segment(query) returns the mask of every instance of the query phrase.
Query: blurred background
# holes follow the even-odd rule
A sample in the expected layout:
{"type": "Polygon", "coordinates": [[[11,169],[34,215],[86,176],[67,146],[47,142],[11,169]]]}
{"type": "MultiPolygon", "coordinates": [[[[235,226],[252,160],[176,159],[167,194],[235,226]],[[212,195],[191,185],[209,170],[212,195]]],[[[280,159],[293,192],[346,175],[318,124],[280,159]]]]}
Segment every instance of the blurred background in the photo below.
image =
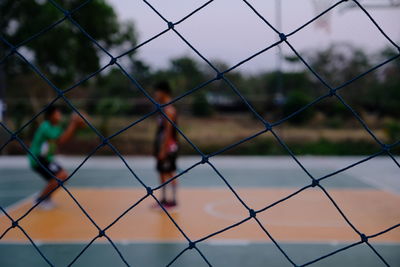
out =
{"type": "MultiPolygon", "coordinates": [[[[61,90],[71,89],[66,95],[75,106],[89,114],[89,120],[105,135],[111,135],[154,109],[151,103],[119,69],[113,66],[107,68],[86,82],[75,86],[77,82],[96,72],[109,63],[110,58],[83,35],[67,20],[34,40],[24,43],[32,36],[64,16],[46,1],[23,0],[19,1],[3,0],[0,4],[0,32],[13,45],[21,44],[18,51],[36,65],[61,90]]],[[[166,29],[167,24],[141,1],[95,0],[72,15],[81,26],[115,56],[127,53],[118,61],[144,89],[151,93],[154,82],[167,79],[173,87],[174,95],[178,96],[215,77],[215,71],[171,31],[136,49],[132,49],[166,29]]],[[[332,87],[337,87],[397,54],[396,47],[386,40],[364,13],[345,2],[289,38],[290,42],[307,63],[332,87]]],[[[234,69],[226,75],[262,116],[272,123],[278,122],[329,91],[306,67],[286,44],[282,44],[277,48],[271,49],[234,69]]],[[[185,38],[221,71],[228,69],[277,41],[277,35],[241,1],[221,0],[210,3],[207,7],[176,26],[185,38]]],[[[184,133],[205,152],[210,153],[256,133],[264,127],[228,85],[222,81],[214,81],[192,94],[177,101],[176,105],[180,113],[179,124],[184,133]]],[[[278,133],[296,154],[341,155],[362,155],[376,153],[380,148],[346,107],[335,98],[327,98],[276,127],[278,133]]],[[[400,139],[400,61],[396,59],[342,89],[338,92],[355,110],[380,139],[390,144],[400,139]]],[[[22,61],[16,55],[5,57],[10,51],[5,44],[0,43],[0,57],[6,59],[0,66],[0,106],[3,110],[1,119],[13,130],[17,130],[56,97],[55,92],[22,61]]],[[[336,2],[335,1],[283,0],[266,2],[248,1],[273,25],[285,33],[290,33],[336,2]]],[[[154,128],[154,115],[113,139],[114,143],[123,154],[142,155],[151,154],[154,128]]],[[[360,1],[370,6],[368,10],[376,21],[395,42],[400,41],[400,11],[397,1],[360,1]]],[[[287,153],[267,133],[225,153],[236,154],[278,155],[287,153]]],[[[203,3],[187,0],[177,6],[164,1],[151,2],[169,21],[177,22],[203,3]]],[[[100,143],[90,129],[86,129],[70,144],[62,149],[62,153],[76,155],[85,154],[100,143]]],[[[43,117],[39,117],[21,132],[20,137],[29,144],[34,131],[43,117]]],[[[25,153],[15,141],[4,148],[1,153],[12,155],[25,153]]],[[[56,1],[66,9],[72,10],[82,4],[82,0],[56,1]]],[[[196,153],[182,140],[182,154],[196,153]]],[[[71,112],[63,101],[57,100],[57,104],[65,107],[66,114],[71,112]]],[[[99,154],[112,153],[104,148],[99,154]]],[[[0,132],[4,139],[7,134],[0,132]]]]}
{"type": "Polygon", "coordinates": [[[279,245],[298,265],[316,262],[316,266],[400,266],[400,239],[399,210],[400,200],[399,159],[391,154],[400,155],[400,26],[400,0],[359,0],[392,42],[381,33],[365,12],[351,1],[327,0],[252,0],[178,1],[147,0],[165,19],[161,18],[143,1],[100,0],[0,0],[0,209],[0,228],[0,266],[43,266],[46,256],[53,265],[69,265],[78,260],[76,266],[124,266],[120,255],[136,266],[163,266],[178,256],[177,266],[204,266],[204,260],[189,247],[178,226],[195,242],[214,266],[285,266],[290,264],[259,227],[264,224],[279,245]],[[29,168],[24,148],[5,131],[4,124],[29,146],[35,131],[44,118],[38,114],[52,101],[65,111],[63,124],[67,124],[72,111],[49,83],[63,91],[67,99],[106,137],[113,136],[111,143],[124,157],[124,162],[106,145],[93,152],[102,142],[90,127],[80,130],[75,138],[60,150],[62,166],[73,175],[65,188],[55,194],[56,209],[44,212],[32,206],[32,199],[45,183],[29,168]],[[152,155],[157,113],[147,116],[156,109],[144,93],[152,95],[154,84],[165,79],[172,85],[180,130],[203,152],[218,155],[211,158],[212,165],[198,163],[201,156],[181,137],[181,156],[178,161],[179,181],[179,208],[168,215],[150,208],[154,202],[142,185],[152,187],[158,197],[160,186],[152,155]],[[70,12],[71,18],[119,61],[111,66],[110,56],[85,35],[50,2],[54,2],[70,12]],[[274,133],[290,148],[285,149],[249,108],[232,87],[238,90],[262,117],[274,126],[274,133]],[[38,69],[48,81],[43,78],[6,45],[4,39],[16,47],[18,52],[38,69]],[[238,221],[250,215],[243,203],[257,211],[257,223],[253,219],[239,226],[238,221]],[[369,127],[383,144],[397,144],[385,152],[365,128],[369,127]],[[99,233],[100,228],[106,230],[118,248],[116,252],[99,233]],[[175,22],[174,27],[203,57],[198,54],[173,31],[169,29],[166,21],[175,22]],[[277,32],[285,33],[290,43],[267,49],[279,40],[277,32]],[[225,74],[231,84],[215,79],[216,72],[209,63],[225,74]],[[246,3],[250,3],[277,31],[273,31],[246,3]],[[9,222],[11,217],[26,231],[25,236],[9,222]],[[338,6],[308,24],[314,18],[339,1],[338,6]],[[341,98],[329,96],[329,87],[341,89],[336,92],[341,98]],[[368,244],[360,244],[361,232],[369,238],[368,244]],[[27,235],[39,247],[37,252],[27,240],[27,235]],[[98,226],[94,227],[84,215],[91,216],[98,226]],[[310,181],[310,177],[319,178],[320,185],[310,181]],[[296,161],[288,155],[290,149],[296,156],[296,161]],[[145,194],[147,199],[134,205],[145,194]],[[247,139],[236,147],[231,145],[247,139]]]}

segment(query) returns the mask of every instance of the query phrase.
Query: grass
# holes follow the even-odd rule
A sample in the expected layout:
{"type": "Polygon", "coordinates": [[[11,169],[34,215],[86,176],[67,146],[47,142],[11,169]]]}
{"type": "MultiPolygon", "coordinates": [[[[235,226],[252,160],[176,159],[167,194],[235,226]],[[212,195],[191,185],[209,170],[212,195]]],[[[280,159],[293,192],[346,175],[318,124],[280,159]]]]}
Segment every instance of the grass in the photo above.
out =
{"type": "MultiPolygon", "coordinates": [[[[295,155],[336,155],[340,156],[353,155],[371,155],[381,150],[378,145],[370,142],[358,141],[347,141],[333,142],[322,138],[321,140],[304,143],[285,143],[295,155]]],[[[265,140],[263,141],[257,141],[253,143],[243,145],[240,149],[232,151],[230,154],[250,155],[288,155],[288,152],[282,148],[280,144],[271,140],[265,140]]]]}
{"type": "MultiPolygon", "coordinates": [[[[362,128],[356,125],[347,125],[340,128],[330,128],[325,125],[315,125],[295,126],[288,124],[274,127],[274,131],[296,155],[368,155],[378,152],[380,148],[370,135],[362,128]]],[[[244,115],[216,116],[212,118],[200,118],[190,117],[183,114],[179,121],[179,127],[189,139],[205,153],[212,153],[264,130],[264,126],[258,121],[244,115]]],[[[112,144],[125,155],[147,155],[152,154],[154,136],[157,119],[153,116],[128,129],[111,140],[112,144]]],[[[279,144],[270,132],[261,135],[225,152],[225,154],[240,155],[287,155],[287,151],[279,144]]],[[[60,152],[64,154],[88,154],[101,142],[91,130],[87,128],[80,131],[76,138],[66,146],[62,147],[60,152]]],[[[90,120],[98,129],[102,130],[104,135],[108,136],[129,125],[140,117],[127,118],[116,117],[110,118],[108,128],[98,127],[102,124],[100,118],[91,118],[90,120]]],[[[7,146],[7,154],[23,154],[22,148],[15,141],[7,146]]],[[[181,154],[196,154],[195,150],[181,137],[181,154]]],[[[387,142],[387,135],[383,129],[376,128],[372,130],[380,140],[387,142]]],[[[109,155],[114,153],[104,146],[97,154],[104,155],[109,155]]],[[[30,138],[24,136],[24,140],[29,144],[30,138]]]]}

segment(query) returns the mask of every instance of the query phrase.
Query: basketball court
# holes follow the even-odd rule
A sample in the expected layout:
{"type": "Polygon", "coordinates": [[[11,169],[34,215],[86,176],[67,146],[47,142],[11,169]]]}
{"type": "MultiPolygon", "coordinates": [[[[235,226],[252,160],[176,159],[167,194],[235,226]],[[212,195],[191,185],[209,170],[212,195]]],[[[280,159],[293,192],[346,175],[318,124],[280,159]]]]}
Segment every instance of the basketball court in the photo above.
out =
{"type": "MultiPolygon", "coordinates": [[[[152,207],[155,202],[150,196],[132,208],[137,201],[146,196],[146,192],[117,158],[103,158],[93,157],[70,179],[67,188],[102,230],[114,222],[106,232],[132,266],[163,266],[169,263],[188,243],[163,210],[152,207]],[[127,214],[117,221],[118,216],[128,210],[127,214]]],[[[257,218],[294,261],[300,265],[318,257],[359,241],[359,237],[347,224],[323,192],[317,188],[308,188],[291,198],[257,214],[257,218]]],[[[387,157],[374,159],[326,179],[322,183],[353,224],[366,235],[374,235],[400,222],[400,184],[397,167],[387,157]]],[[[211,168],[206,165],[200,165],[180,178],[179,207],[168,212],[191,240],[197,240],[248,218],[248,212],[211,168]]],[[[310,184],[309,177],[288,157],[221,157],[211,160],[246,204],[256,210],[260,210],[310,184]]],[[[56,209],[48,211],[35,209],[19,223],[48,258],[57,265],[67,266],[90,241],[98,235],[98,231],[64,190],[59,190],[55,195],[56,209]]],[[[249,220],[236,227],[202,241],[198,246],[213,264],[231,266],[291,266],[254,220],[249,220]]],[[[29,170],[25,157],[17,158],[4,158],[1,163],[0,200],[13,218],[20,218],[32,205],[32,195],[43,186],[42,180],[29,170]]],[[[47,264],[18,229],[12,229],[0,241],[1,266],[43,266],[47,264]]],[[[361,263],[365,266],[376,266],[380,264],[379,259],[367,246],[362,244],[316,263],[316,266],[354,266],[361,263]]],[[[98,238],[78,260],[76,266],[96,265],[101,266],[123,266],[121,259],[105,238],[98,238]]],[[[400,266],[400,229],[396,229],[369,240],[393,267],[400,266]]],[[[301,161],[315,177],[321,177],[363,158],[301,157],[301,161]]],[[[131,157],[127,159],[139,177],[152,186],[157,186],[157,179],[152,158],[131,157]]],[[[194,251],[188,251],[175,262],[176,266],[205,266],[205,262],[194,251]]],[[[68,170],[76,167],[82,159],[78,158],[60,158],[68,170]]],[[[198,161],[197,157],[185,157],[179,163],[179,167],[184,170],[198,161]]],[[[0,229],[2,233],[11,225],[9,219],[3,215],[0,219],[0,229]]]]}
{"type": "MultiPolygon", "coordinates": [[[[400,0],[321,1],[284,3],[279,0],[261,4],[251,1],[232,1],[180,2],[178,8],[170,3],[143,1],[122,4],[118,1],[9,1],[0,6],[6,16],[0,37],[0,125],[1,153],[20,156],[0,156],[0,267],[39,266],[244,266],[388,266],[400,267],[400,158],[395,158],[395,149],[400,144],[397,105],[394,100],[400,81],[391,81],[400,69],[388,66],[400,57],[395,16],[370,11],[400,8],[400,0]],[[377,141],[382,157],[324,157],[294,156],[310,153],[307,148],[301,153],[293,152],[275,129],[283,124],[302,126],[308,131],[321,129],[352,130],[360,128],[377,141]],[[160,114],[155,155],[160,159],[159,170],[164,177],[174,170],[179,135],[204,158],[192,156],[179,157],[178,206],[172,209],[163,208],[176,201],[159,203],[160,186],[154,158],[128,155],[150,155],[150,150],[116,151],[114,140],[118,136],[132,147],[145,144],[150,131],[121,138],[123,134],[156,113],[160,114]],[[200,122],[200,127],[218,133],[217,141],[225,138],[229,144],[218,144],[218,150],[208,155],[201,145],[214,138],[206,133],[196,141],[177,126],[175,104],[186,108],[178,113],[190,117],[212,117],[213,112],[251,115],[263,127],[250,135],[240,134],[239,139],[224,137],[224,131],[239,132],[219,120],[223,131],[200,122]],[[36,197],[46,182],[29,168],[26,153],[30,145],[31,157],[40,163],[43,171],[52,172],[62,181],[66,175],[51,161],[56,146],[70,140],[78,128],[90,127],[76,138],[80,143],[67,154],[82,156],[56,158],[74,176],[54,194],[55,209],[45,210],[34,206],[35,199],[45,200],[46,196],[36,197]],[[220,156],[225,152],[260,136],[270,131],[287,156],[220,156]],[[98,138],[102,143],[93,154],[105,145],[122,158],[93,156],[81,147],[98,138]],[[61,108],[54,107],[59,100],[74,114],[62,136],[61,108]],[[299,117],[303,111],[315,108],[318,113],[305,120],[299,117]],[[28,127],[39,126],[43,114],[46,121],[42,130],[30,133],[28,127]],[[24,150],[6,147],[13,141],[18,141],[24,150]],[[361,84],[353,84],[368,75],[373,78],[361,84]],[[375,129],[385,133],[387,139],[375,136],[375,129]],[[328,97],[336,102],[320,108],[328,97]],[[349,49],[335,55],[335,46],[349,49]],[[340,93],[345,89],[355,91],[348,95],[340,93]],[[154,85],[160,78],[165,86],[154,85]],[[141,118],[132,122],[133,114],[141,118]]],[[[346,135],[346,153],[329,151],[321,147],[316,154],[364,154],[360,149],[370,145],[361,138],[353,140],[346,135]],[[348,145],[355,141],[358,148],[347,151],[348,145]]],[[[295,141],[302,145],[323,143],[303,139],[296,135],[295,141]]],[[[338,140],[332,137],[328,144],[339,145],[338,140]]]]}

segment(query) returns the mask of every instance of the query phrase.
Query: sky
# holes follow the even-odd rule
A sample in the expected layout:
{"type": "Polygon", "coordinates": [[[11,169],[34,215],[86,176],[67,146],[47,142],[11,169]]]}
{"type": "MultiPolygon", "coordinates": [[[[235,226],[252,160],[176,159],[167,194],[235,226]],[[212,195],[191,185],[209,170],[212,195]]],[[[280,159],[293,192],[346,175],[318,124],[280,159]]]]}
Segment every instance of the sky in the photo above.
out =
{"type": "MultiPolygon", "coordinates": [[[[252,11],[242,0],[215,0],[206,7],[175,28],[197,49],[208,59],[222,61],[231,66],[276,42],[277,35],[259,18],[252,11]]],[[[289,38],[290,43],[301,53],[311,53],[317,49],[323,49],[333,43],[350,43],[371,53],[390,45],[368,18],[359,8],[346,8],[343,4],[322,18],[330,22],[329,30],[318,27],[313,23],[289,38]]],[[[163,30],[168,26],[143,1],[107,0],[115,9],[121,20],[132,20],[135,24],[139,39],[139,43],[145,41],[163,30]]],[[[182,56],[191,56],[201,60],[176,34],[171,31],[140,48],[137,56],[155,68],[162,68],[168,66],[170,59],[182,56]]],[[[282,32],[287,33],[293,31],[316,15],[313,1],[318,1],[326,3],[336,1],[328,0],[280,0],[282,12],[282,32]]],[[[179,20],[207,1],[205,0],[148,0],[161,14],[169,20],[174,22],[179,20]]],[[[400,43],[400,6],[399,8],[367,9],[370,13],[387,34],[396,42],[400,43]]],[[[277,68],[277,49],[266,52],[240,67],[239,70],[249,73],[254,73],[277,68]]],[[[272,25],[277,25],[276,0],[248,0],[272,25]]],[[[283,55],[289,55],[293,54],[287,46],[282,45],[283,55]]],[[[384,2],[387,0],[363,0],[384,2]]]]}

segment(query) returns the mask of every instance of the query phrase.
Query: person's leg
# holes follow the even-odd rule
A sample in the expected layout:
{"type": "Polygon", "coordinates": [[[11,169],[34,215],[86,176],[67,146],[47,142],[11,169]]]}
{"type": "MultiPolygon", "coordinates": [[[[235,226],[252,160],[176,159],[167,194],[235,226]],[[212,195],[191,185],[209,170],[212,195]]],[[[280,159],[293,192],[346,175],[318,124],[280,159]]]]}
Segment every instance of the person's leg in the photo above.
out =
{"type": "MultiPolygon", "coordinates": [[[[52,191],[58,186],[58,182],[54,179],[51,179],[46,186],[39,195],[38,199],[37,199],[38,201],[46,199],[50,199],[51,194],[55,191],[52,191]]],[[[68,173],[64,170],[62,169],[56,173],[55,176],[59,179],[63,181],[67,179],[68,177],[68,173]]]]}
{"type": "MultiPolygon", "coordinates": [[[[166,191],[166,187],[168,186],[164,186],[162,187],[161,188],[161,197],[160,202],[163,204],[167,203],[166,191]]],[[[165,172],[161,172],[160,175],[160,180],[161,184],[165,183],[168,179],[168,177],[166,173],[165,172]]]]}
{"type": "MultiPolygon", "coordinates": [[[[177,168],[176,164],[177,158],[177,153],[171,153],[169,157],[170,161],[169,178],[170,179],[176,176],[176,172],[177,168]]],[[[170,203],[171,206],[176,206],[177,204],[177,193],[178,179],[175,179],[171,181],[170,184],[172,191],[172,199],[170,203]]]]}
{"type": "MultiPolygon", "coordinates": [[[[176,198],[177,192],[177,181],[178,180],[174,179],[166,185],[161,188],[162,196],[161,201],[163,204],[167,204],[169,206],[175,206],[177,202],[177,196],[176,198]],[[168,200],[167,195],[167,188],[171,188],[171,198],[172,199],[168,200]]],[[[161,173],[161,182],[164,183],[175,176],[175,172],[165,172],[161,173]]]]}
{"type": "MultiPolygon", "coordinates": [[[[161,183],[162,184],[166,182],[175,176],[175,171],[176,167],[175,160],[176,159],[173,155],[169,155],[168,157],[163,160],[158,162],[157,169],[159,170],[161,183]]],[[[170,182],[170,183],[166,185],[161,188],[161,200],[160,200],[162,204],[166,204],[166,206],[175,206],[176,204],[176,196],[177,180],[175,179],[170,182]],[[168,188],[171,187],[171,191],[172,197],[171,201],[168,201],[167,194],[167,188],[168,188]]]]}
{"type": "MultiPolygon", "coordinates": [[[[171,205],[173,206],[177,205],[177,183],[178,183],[177,179],[175,179],[170,182],[170,183],[172,194],[172,200],[170,202],[171,205]]],[[[169,172],[168,175],[169,178],[167,179],[170,179],[175,176],[175,172],[169,172]]]]}

